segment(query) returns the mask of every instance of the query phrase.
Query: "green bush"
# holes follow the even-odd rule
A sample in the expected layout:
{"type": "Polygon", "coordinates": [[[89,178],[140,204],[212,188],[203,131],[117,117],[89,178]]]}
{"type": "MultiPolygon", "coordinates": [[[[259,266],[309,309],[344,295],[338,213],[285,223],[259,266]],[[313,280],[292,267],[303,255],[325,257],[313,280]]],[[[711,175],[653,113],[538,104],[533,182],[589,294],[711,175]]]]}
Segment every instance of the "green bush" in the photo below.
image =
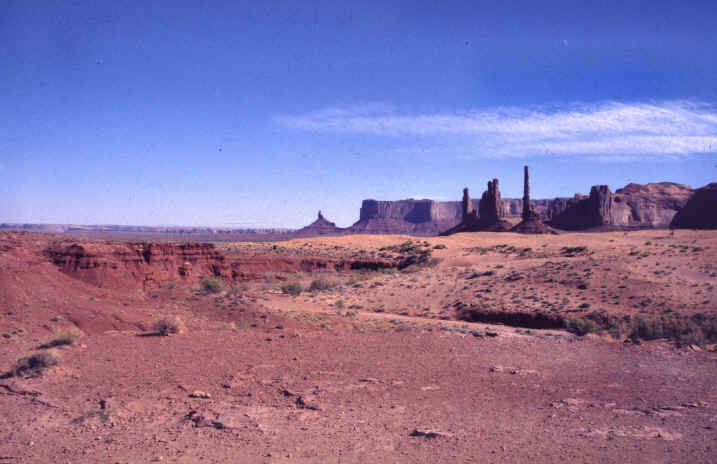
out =
{"type": "Polygon", "coordinates": [[[284,294],[295,295],[299,295],[302,291],[303,290],[301,286],[298,282],[287,282],[281,285],[281,290],[284,294]]]}
{"type": "Polygon", "coordinates": [[[224,288],[224,284],[221,280],[208,276],[204,276],[201,281],[201,286],[203,290],[207,293],[217,293],[221,292],[224,288]]]}

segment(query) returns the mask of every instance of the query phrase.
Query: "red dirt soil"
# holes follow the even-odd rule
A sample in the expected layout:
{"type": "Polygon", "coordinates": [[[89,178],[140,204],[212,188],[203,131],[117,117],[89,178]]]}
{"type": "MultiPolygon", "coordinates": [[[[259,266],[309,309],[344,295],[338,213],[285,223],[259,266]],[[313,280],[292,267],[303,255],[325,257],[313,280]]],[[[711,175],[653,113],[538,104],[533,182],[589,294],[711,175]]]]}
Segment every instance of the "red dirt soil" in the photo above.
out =
{"type": "Polygon", "coordinates": [[[199,258],[184,279],[173,267],[180,259],[141,260],[128,267],[113,269],[115,243],[78,243],[108,264],[100,287],[90,271],[75,272],[47,251],[72,245],[43,234],[0,233],[0,373],[11,369],[18,359],[38,352],[60,327],[78,326],[85,334],[72,344],[51,349],[60,362],[36,377],[5,377],[0,383],[0,463],[29,462],[386,462],[714,462],[717,458],[717,354],[710,345],[681,347],[664,340],[628,344],[601,336],[578,337],[560,330],[539,330],[455,321],[459,311],[443,308],[457,299],[474,306],[476,290],[492,286],[482,304],[530,314],[556,293],[570,300],[556,311],[563,316],[588,293],[599,302],[603,292],[625,291],[617,305],[607,305],[608,314],[633,314],[646,308],[658,315],[663,301],[686,314],[714,312],[712,264],[715,256],[717,233],[680,231],[671,238],[654,240],[669,233],[652,231],[627,234],[574,234],[534,237],[511,234],[466,234],[430,240],[428,247],[441,262],[386,272],[350,271],[350,265],[336,263],[400,261],[395,250],[407,237],[366,236],[302,239],[282,244],[225,244],[200,255],[224,257],[226,290],[216,294],[203,292],[197,282],[216,273],[199,258]],[[281,282],[296,281],[306,284],[320,277],[334,280],[335,288],[293,297],[280,292],[281,282]],[[181,317],[186,325],[185,333],[162,338],[152,331],[153,323],[168,315],[181,317]],[[252,271],[253,278],[231,278],[232,262],[264,262],[252,271]],[[588,263],[592,268],[585,291],[572,288],[571,272],[584,279],[588,263]],[[323,269],[286,266],[287,258],[292,264],[307,259],[331,263],[323,269]],[[633,308],[629,295],[652,298],[647,307],[633,308]],[[561,249],[585,245],[588,253],[568,256],[561,249]],[[568,262],[548,271],[554,282],[540,273],[547,262],[568,262]],[[496,274],[468,279],[475,271],[496,270],[496,274]],[[530,253],[502,252],[504,243],[530,253]],[[629,250],[637,249],[649,255],[638,260],[629,250]],[[523,273],[523,279],[505,280],[514,273],[523,273]],[[690,246],[685,252],[668,244],[690,246]]]}

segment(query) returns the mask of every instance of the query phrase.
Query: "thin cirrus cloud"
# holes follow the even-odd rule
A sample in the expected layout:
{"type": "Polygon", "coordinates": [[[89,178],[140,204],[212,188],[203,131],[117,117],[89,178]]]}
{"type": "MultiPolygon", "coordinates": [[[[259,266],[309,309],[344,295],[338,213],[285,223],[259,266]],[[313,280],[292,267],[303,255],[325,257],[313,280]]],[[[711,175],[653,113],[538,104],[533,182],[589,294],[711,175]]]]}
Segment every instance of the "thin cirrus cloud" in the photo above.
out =
{"type": "Polygon", "coordinates": [[[717,152],[717,109],[707,104],[693,101],[676,100],[646,103],[605,102],[594,104],[577,104],[559,107],[496,107],[458,114],[434,114],[402,115],[383,105],[365,105],[360,107],[332,108],[302,115],[278,118],[281,124],[294,129],[319,133],[363,134],[384,137],[400,137],[425,138],[425,142],[430,148],[432,141],[441,140],[437,153],[448,154],[464,157],[461,153],[478,153],[488,157],[526,157],[538,155],[577,156],[594,159],[614,160],[682,158],[702,153],[717,152]],[[448,148],[454,142],[455,151],[448,148]]]}

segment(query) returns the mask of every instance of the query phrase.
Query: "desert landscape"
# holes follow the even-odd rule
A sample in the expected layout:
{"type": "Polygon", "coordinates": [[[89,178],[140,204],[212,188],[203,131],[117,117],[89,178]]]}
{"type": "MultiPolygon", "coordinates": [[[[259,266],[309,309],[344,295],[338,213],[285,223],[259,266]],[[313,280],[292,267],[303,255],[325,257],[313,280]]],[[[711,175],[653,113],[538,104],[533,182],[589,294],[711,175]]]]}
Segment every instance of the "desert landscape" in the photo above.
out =
{"type": "Polygon", "coordinates": [[[717,419],[717,326],[715,300],[717,235],[714,231],[648,230],[644,231],[531,235],[479,232],[427,238],[396,235],[351,235],[303,238],[280,242],[160,243],[70,239],[26,232],[0,233],[1,371],[0,462],[349,462],[387,460],[393,462],[553,462],[564,459],[579,462],[714,462],[717,419]]]}
{"type": "Polygon", "coordinates": [[[298,1],[249,2],[220,0],[84,1],[1,1],[0,7],[0,464],[287,463],[323,464],[514,463],[717,463],[717,10],[713,2],[627,1],[298,1]]]}

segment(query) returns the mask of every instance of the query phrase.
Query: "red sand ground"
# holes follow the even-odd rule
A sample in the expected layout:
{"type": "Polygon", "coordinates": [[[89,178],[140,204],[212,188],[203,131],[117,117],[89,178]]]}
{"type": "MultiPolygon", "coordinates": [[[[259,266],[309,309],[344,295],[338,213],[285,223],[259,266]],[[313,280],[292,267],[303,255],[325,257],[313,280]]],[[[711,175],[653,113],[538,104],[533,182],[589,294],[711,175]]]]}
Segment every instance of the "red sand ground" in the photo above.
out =
{"type": "MultiPolygon", "coordinates": [[[[85,334],[72,345],[52,349],[61,362],[36,378],[11,377],[0,380],[0,462],[405,462],[716,462],[717,354],[709,343],[689,348],[662,339],[630,345],[603,335],[578,337],[560,330],[540,330],[457,321],[453,302],[530,314],[537,310],[567,318],[602,310],[608,315],[714,314],[716,232],[644,232],[527,237],[510,234],[470,234],[426,240],[440,262],[430,268],[410,267],[402,271],[322,273],[340,285],[323,292],[293,297],[280,293],[280,284],[295,280],[306,284],[319,276],[281,269],[217,295],[200,292],[194,281],[165,283],[159,288],[99,288],[60,272],[44,253],[54,238],[35,234],[0,234],[0,371],[9,370],[21,357],[46,351],[37,348],[53,338],[51,331],[76,324],[85,334]],[[165,315],[179,315],[188,326],[184,334],[165,337],[153,335],[152,324],[165,315]],[[568,257],[562,247],[587,246],[587,251],[568,257]],[[587,301],[587,311],[571,312],[587,301]],[[547,262],[566,263],[546,270],[547,262]],[[505,279],[519,272],[523,279],[505,279]]],[[[350,236],[300,240],[279,244],[229,244],[218,246],[230,261],[250,253],[269,256],[305,256],[346,259],[393,253],[379,248],[405,242],[406,236],[350,236]]]]}

